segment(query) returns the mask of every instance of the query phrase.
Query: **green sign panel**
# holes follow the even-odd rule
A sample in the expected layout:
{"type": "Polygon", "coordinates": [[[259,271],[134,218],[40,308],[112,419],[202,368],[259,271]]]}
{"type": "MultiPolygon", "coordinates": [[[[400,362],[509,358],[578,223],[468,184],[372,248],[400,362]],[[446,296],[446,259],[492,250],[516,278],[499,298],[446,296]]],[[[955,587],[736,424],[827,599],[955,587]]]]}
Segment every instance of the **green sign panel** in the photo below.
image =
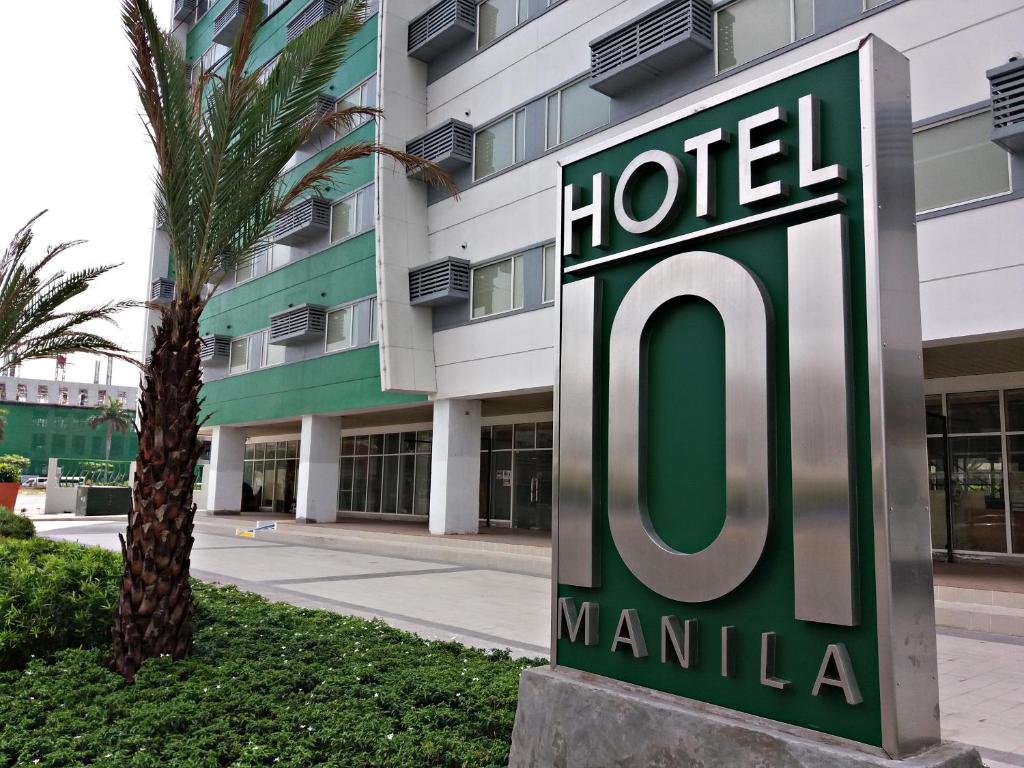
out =
{"type": "Polygon", "coordinates": [[[556,536],[553,663],[884,748],[897,757],[938,741],[937,694],[928,525],[908,75],[905,58],[875,39],[867,38],[632,131],[561,165],[559,251],[561,255],[558,508],[556,536]]]}

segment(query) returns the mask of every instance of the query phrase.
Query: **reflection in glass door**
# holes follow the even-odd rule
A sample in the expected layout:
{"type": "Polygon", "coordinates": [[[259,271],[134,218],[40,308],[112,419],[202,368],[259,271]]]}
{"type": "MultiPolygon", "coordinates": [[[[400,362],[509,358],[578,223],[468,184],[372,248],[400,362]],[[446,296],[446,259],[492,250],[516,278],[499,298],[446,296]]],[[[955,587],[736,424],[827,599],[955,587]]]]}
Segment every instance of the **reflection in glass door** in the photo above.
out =
{"type": "Polygon", "coordinates": [[[522,450],[515,452],[515,499],[514,508],[515,512],[514,527],[531,529],[550,530],[551,526],[552,472],[552,452],[548,450],[522,450]]]}

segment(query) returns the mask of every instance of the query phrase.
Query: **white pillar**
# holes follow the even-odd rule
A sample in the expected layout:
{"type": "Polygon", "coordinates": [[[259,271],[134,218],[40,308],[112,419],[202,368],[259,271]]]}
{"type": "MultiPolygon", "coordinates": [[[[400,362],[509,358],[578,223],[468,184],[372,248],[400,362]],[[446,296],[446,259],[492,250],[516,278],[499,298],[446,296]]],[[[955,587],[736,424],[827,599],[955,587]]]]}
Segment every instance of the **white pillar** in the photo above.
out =
{"type": "Polygon", "coordinates": [[[450,400],[436,400],[433,410],[432,464],[429,521],[429,529],[432,534],[478,534],[479,520],[480,455],[481,441],[481,402],[477,400],[450,400]]]}
{"type": "Polygon", "coordinates": [[[206,510],[213,514],[237,514],[241,511],[243,466],[245,445],[245,428],[217,426],[213,428],[209,481],[209,485],[206,495],[206,510]]]}
{"type": "Polygon", "coordinates": [[[299,458],[296,516],[298,521],[318,523],[333,522],[337,521],[339,480],[339,460],[341,444],[341,417],[307,415],[302,418],[299,458]]]}

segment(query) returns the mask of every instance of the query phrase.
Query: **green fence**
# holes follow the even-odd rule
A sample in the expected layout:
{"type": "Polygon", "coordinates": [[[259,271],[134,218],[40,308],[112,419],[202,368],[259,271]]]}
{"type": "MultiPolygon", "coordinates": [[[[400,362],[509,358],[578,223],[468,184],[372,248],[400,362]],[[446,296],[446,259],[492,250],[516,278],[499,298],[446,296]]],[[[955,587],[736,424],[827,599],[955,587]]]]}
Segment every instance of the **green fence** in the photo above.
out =
{"type": "Polygon", "coordinates": [[[60,486],[65,487],[87,485],[118,486],[127,487],[129,479],[131,461],[109,461],[86,459],[58,458],[60,486]]]}

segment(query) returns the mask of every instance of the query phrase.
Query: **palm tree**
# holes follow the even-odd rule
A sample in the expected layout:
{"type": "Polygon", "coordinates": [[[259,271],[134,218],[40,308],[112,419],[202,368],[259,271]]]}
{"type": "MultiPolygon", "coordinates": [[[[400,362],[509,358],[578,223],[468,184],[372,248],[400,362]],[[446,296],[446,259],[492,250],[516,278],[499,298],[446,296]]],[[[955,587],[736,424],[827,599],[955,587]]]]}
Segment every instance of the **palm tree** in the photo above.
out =
{"type": "Polygon", "coordinates": [[[349,0],[287,45],[267,79],[246,70],[263,3],[249,3],[224,72],[207,73],[190,85],[181,46],[159,27],[148,0],[123,0],[123,22],[133,50],[134,74],[148,130],[157,157],[158,215],[165,221],[175,272],[175,294],[172,303],[161,308],[150,355],[144,366],[139,406],[139,440],[132,510],[122,545],[124,560],[122,590],[113,628],[113,668],[130,682],[145,659],[162,655],[183,658],[192,645],[192,604],[188,576],[195,508],[193,501],[194,470],[203,447],[198,439],[201,380],[199,322],[217,267],[227,272],[266,245],[276,219],[308,196],[327,185],[354,160],[377,154],[388,155],[404,166],[423,170],[428,178],[455,191],[447,174],[424,160],[371,142],[337,145],[291,186],[280,181],[287,162],[319,129],[349,125],[362,116],[378,116],[377,110],[351,107],[311,120],[320,93],[326,89],[345,57],[348,43],[361,26],[366,0],[349,0]]]}
{"type": "Polygon", "coordinates": [[[113,316],[122,309],[137,305],[132,301],[110,302],[86,309],[72,310],[66,306],[71,299],[86,291],[92,281],[116,267],[112,265],[90,267],[68,273],[60,270],[44,275],[60,255],[84,241],[65,242],[49,248],[45,256],[35,263],[29,263],[24,259],[33,239],[32,226],[46,211],[35,216],[16,233],[0,260],[0,371],[12,370],[26,360],[48,358],[77,352],[106,353],[126,359],[126,351],[113,342],[94,333],[83,330],[84,325],[96,320],[113,321],[113,316]]]}
{"type": "Polygon", "coordinates": [[[108,396],[105,402],[98,406],[98,413],[90,417],[87,421],[88,426],[94,430],[102,426],[106,427],[105,456],[105,461],[109,461],[113,433],[123,434],[134,428],[134,414],[123,406],[121,402],[113,397],[108,396]]]}

